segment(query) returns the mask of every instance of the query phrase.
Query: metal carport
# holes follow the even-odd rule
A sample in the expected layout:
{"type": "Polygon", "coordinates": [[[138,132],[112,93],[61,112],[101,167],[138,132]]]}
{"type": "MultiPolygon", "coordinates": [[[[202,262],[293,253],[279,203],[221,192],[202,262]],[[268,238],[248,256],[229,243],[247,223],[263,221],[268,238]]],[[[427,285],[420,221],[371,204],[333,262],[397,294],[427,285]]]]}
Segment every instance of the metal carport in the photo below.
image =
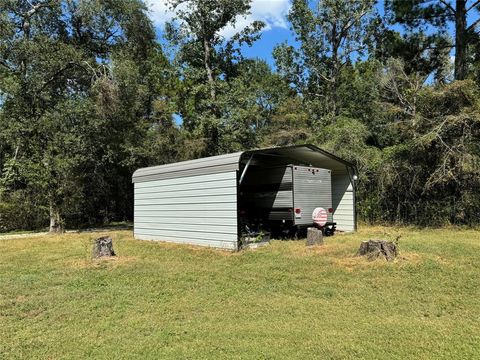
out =
{"type": "Polygon", "coordinates": [[[134,184],[134,234],[136,239],[166,241],[237,250],[239,245],[238,220],[238,185],[243,173],[257,161],[267,162],[272,165],[301,164],[330,169],[332,173],[332,183],[333,217],[339,231],[352,231],[356,229],[354,172],[353,165],[313,145],[293,146],[253,150],[139,169],[133,175],[132,180],[134,184]]]}

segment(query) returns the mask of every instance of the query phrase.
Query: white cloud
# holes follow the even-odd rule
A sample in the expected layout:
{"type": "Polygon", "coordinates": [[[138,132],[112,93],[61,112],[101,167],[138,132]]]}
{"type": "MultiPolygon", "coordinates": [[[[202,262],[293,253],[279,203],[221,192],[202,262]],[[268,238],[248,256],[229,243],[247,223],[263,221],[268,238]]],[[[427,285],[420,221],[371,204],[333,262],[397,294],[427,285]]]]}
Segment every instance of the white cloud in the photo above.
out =
{"type": "MultiPolygon", "coordinates": [[[[286,16],[290,8],[290,0],[252,0],[250,14],[245,17],[238,16],[235,27],[227,27],[222,31],[222,35],[228,38],[237,32],[243,29],[252,22],[257,20],[262,21],[266,24],[264,30],[269,30],[275,28],[287,28],[288,26],[286,16]]],[[[147,2],[150,9],[150,15],[155,25],[163,28],[166,22],[170,21],[174,16],[166,0],[151,0],[147,2]]]]}
{"type": "Polygon", "coordinates": [[[172,19],[174,14],[172,12],[166,0],[151,0],[146,2],[150,10],[150,16],[152,20],[156,26],[164,26],[164,24],[172,19]]]}

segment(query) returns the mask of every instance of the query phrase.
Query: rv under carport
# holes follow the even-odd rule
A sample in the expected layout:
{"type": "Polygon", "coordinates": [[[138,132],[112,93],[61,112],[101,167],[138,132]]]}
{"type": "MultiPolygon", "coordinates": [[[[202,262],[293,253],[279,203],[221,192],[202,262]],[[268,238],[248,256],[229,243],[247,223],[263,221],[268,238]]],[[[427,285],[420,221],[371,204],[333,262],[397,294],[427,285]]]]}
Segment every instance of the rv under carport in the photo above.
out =
{"type": "MultiPolygon", "coordinates": [[[[244,209],[239,209],[244,203],[244,192],[242,186],[252,173],[262,168],[266,170],[295,166],[309,168],[327,169],[331,177],[331,219],[340,231],[352,231],[356,230],[354,171],[353,165],[313,145],[300,145],[247,151],[139,169],[133,174],[134,192],[134,234],[137,239],[166,241],[216,247],[234,250],[238,249],[242,230],[241,226],[244,209]]],[[[255,176],[250,176],[250,187],[254,181],[255,176]]]]}

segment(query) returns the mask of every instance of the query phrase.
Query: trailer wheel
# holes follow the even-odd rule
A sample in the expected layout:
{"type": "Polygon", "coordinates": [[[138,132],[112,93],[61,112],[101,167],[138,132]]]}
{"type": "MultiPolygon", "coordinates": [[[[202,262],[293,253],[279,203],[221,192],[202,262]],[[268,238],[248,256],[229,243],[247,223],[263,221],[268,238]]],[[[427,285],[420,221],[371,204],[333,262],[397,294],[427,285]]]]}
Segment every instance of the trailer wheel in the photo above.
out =
{"type": "Polygon", "coordinates": [[[297,226],[296,229],[295,235],[295,239],[303,239],[307,237],[307,227],[301,227],[297,226]]]}
{"type": "Polygon", "coordinates": [[[324,236],[333,236],[336,229],[336,223],[328,223],[322,228],[324,236]]]}

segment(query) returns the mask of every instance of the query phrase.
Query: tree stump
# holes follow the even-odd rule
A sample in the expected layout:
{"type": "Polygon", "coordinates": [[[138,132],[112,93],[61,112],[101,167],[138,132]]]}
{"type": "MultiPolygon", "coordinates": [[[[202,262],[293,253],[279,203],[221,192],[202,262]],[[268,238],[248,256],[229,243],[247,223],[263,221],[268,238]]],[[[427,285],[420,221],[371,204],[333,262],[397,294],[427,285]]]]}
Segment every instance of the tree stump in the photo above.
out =
{"type": "Polygon", "coordinates": [[[113,245],[112,238],[109,236],[103,236],[96,239],[93,246],[93,256],[94,258],[98,258],[108,256],[108,257],[113,256],[115,256],[115,253],[113,249],[113,245]]]}
{"type": "Polygon", "coordinates": [[[309,227],[307,230],[307,240],[306,245],[308,246],[319,245],[324,243],[323,238],[323,234],[321,230],[314,227],[309,227]]]}
{"type": "Polygon", "coordinates": [[[382,240],[368,240],[361,243],[358,253],[359,255],[368,257],[368,259],[373,260],[380,257],[384,257],[388,261],[393,261],[397,257],[398,253],[398,247],[396,243],[390,241],[382,240]]]}

